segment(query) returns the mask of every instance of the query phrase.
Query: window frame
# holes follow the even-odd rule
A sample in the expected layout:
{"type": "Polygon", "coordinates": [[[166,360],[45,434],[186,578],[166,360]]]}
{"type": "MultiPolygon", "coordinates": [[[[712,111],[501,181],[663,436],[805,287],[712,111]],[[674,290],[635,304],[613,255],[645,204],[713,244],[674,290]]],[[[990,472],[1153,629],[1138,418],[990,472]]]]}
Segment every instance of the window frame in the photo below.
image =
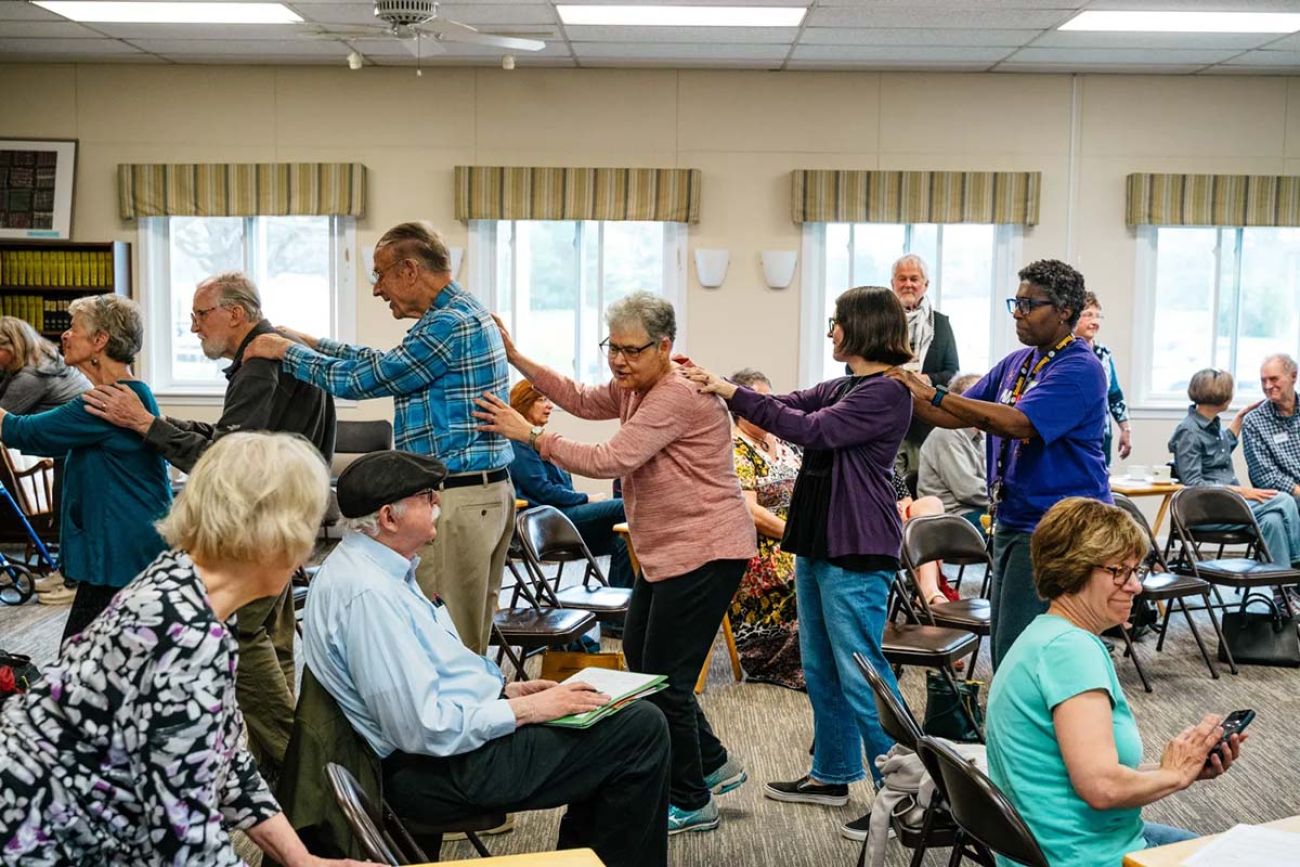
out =
{"type": "MultiPolygon", "coordinates": [[[[170,287],[170,217],[147,217],[139,220],[142,308],[146,319],[146,347],[143,374],[155,396],[194,405],[221,405],[227,385],[223,382],[209,383],[177,379],[172,375],[171,362],[175,355],[170,326],[172,291],[177,288],[192,293],[194,287],[170,287]]],[[[329,266],[332,334],[323,335],[347,344],[355,342],[356,296],[356,244],[355,217],[332,215],[330,219],[331,251],[329,266]]],[[[256,221],[275,217],[245,217],[245,258],[243,269],[249,271],[252,259],[258,255],[256,221]]]]}
{"type": "MultiPolygon", "coordinates": [[[[822,368],[828,294],[825,283],[826,263],[826,222],[804,222],[803,227],[802,250],[799,369],[799,387],[809,387],[824,379],[822,368]]],[[[1005,314],[1004,299],[998,292],[999,285],[1014,286],[1024,233],[1019,225],[998,223],[995,228],[988,329],[990,365],[995,363],[1016,345],[1013,320],[1005,314]]],[[[926,257],[935,309],[942,312],[942,285],[943,226],[956,224],[925,224],[909,223],[904,226],[904,246],[900,256],[910,251],[914,227],[920,225],[937,225],[935,262],[926,257]]],[[[852,283],[858,276],[852,274],[853,260],[852,249],[855,224],[850,223],[850,274],[852,283]]],[[[1014,295],[1015,289],[1009,288],[1007,295],[1014,295]]]]}
{"type": "MultiPolygon", "coordinates": [[[[595,293],[593,306],[602,317],[606,308],[603,283],[605,255],[604,232],[606,224],[617,221],[572,220],[562,221],[499,220],[471,220],[469,224],[469,240],[472,277],[468,288],[488,309],[501,314],[510,325],[517,321],[521,308],[521,293],[517,292],[518,250],[514,243],[514,224],[530,222],[569,222],[578,224],[575,234],[575,278],[579,284],[580,305],[585,309],[589,293],[595,293]],[[509,272],[511,284],[508,309],[503,309],[502,299],[500,247],[502,243],[499,226],[507,223],[511,225],[509,272]],[[594,287],[584,277],[583,265],[591,245],[595,245],[597,279],[594,287]],[[595,237],[587,226],[596,226],[595,237]]],[[[665,227],[663,246],[664,278],[663,297],[674,305],[676,316],[677,333],[674,343],[674,353],[687,352],[686,272],[688,227],[685,223],[659,221],[665,227]]],[[[603,323],[598,320],[594,325],[575,313],[574,349],[577,368],[581,368],[584,346],[591,352],[604,336],[603,323]]],[[[580,369],[560,372],[582,383],[580,369]]]]}

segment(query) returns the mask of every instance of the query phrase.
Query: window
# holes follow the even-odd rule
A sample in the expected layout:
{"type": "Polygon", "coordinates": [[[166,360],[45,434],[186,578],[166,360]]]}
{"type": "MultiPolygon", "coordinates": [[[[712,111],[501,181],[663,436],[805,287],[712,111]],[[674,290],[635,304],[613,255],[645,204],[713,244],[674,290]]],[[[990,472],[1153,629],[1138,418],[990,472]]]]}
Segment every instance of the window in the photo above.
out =
{"type": "Polygon", "coordinates": [[[587,384],[607,381],[609,375],[606,360],[598,344],[606,336],[603,315],[610,304],[637,290],[646,290],[673,302],[677,313],[677,349],[685,349],[685,326],[683,265],[686,227],[676,223],[620,221],[474,221],[470,223],[475,276],[469,288],[504,319],[516,343],[532,358],[587,384]]]}
{"type": "Polygon", "coordinates": [[[905,253],[919,254],[927,263],[929,280],[928,296],[935,309],[951,318],[963,372],[982,373],[1010,347],[1012,333],[1003,298],[1014,295],[1018,232],[1013,225],[980,224],[806,223],[804,237],[804,292],[800,380],[805,386],[843,373],[843,365],[834,361],[826,334],[826,320],[833,315],[835,298],[847,288],[863,285],[890,286],[892,264],[905,253]]]}
{"type": "Polygon", "coordinates": [[[1140,249],[1138,286],[1142,287],[1135,326],[1135,370],[1139,371],[1141,402],[1150,405],[1184,405],[1188,381],[1197,370],[1208,367],[1229,370],[1236,378],[1236,402],[1244,404],[1260,397],[1259,367],[1264,358],[1279,351],[1294,355],[1300,345],[1300,228],[1180,227],[1146,226],[1139,230],[1140,249]]]}
{"type": "Polygon", "coordinates": [[[197,336],[191,333],[191,302],[196,285],[209,276],[229,270],[242,270],[254,280],[261,294],[264,315],[273,323],[287,325],[310,334],[350,341],[354,308],[353,218],[321,216],[291,217],[180,217],[150,218],[141,221],[142,254],[149,302],[146,343],[150,347],[149,376],[153,390],[163,394],[222,394],[226,384],[221,372],[230,362],[209,360],[203,355],[197,336]]]}

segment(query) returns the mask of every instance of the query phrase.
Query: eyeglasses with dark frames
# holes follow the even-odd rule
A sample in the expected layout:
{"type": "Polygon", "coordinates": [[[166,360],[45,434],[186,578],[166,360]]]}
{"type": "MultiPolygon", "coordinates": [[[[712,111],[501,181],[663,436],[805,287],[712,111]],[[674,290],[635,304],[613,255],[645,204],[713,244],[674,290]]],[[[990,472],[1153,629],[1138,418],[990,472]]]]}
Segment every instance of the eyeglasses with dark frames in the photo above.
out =
{"type": "Polygon", "coordinates": [[[1134,567],[1101,565],[1097,564],[1095,568],[1108,572],[1111,576],[1116,587],[1123,587],[1132,578],[1136,578],[1140,585],[1151,572],[1150,566],[1144,563],[1134,567]]]}
{"type": "Polygon", "coordinates": [[[206,315],[222,305],[214,305],[207,308],[193,310],[190,315],[192,324],[197,324],[205,319],[206,315]]]}
{"type": "Polygon", "coordinates": [[[1027,315],[1037,308],[1048,306],[1054,306],[1053,302],[1049,300],[1013,297],[1006,299],[1008,312],[1012,314],[1027,315]]]}
{"type": "Polygon", "coordinates": [[[608,358],[612,359],[621,354],[625,360],[632,361],[639,357],[646,350],[656,345],[658,341],[652,340],[640,346],[621,346],[610,342],[609,337],[599,343],[600,349],[605,352],[608,358]]]}

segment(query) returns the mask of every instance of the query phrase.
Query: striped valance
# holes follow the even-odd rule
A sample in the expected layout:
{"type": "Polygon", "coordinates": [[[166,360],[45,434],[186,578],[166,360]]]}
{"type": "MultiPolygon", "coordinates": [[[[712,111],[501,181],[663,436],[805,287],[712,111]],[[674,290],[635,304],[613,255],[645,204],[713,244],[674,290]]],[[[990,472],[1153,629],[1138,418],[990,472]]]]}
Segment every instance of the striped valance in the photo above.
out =
{"type": "Polygon", "coordinates": [[[699,221],[701,172],[694,169],[513,167],[480,166],[456,166],[455,171],[455,218],[460,221],[481,220],[589,220],[677,222],[694,223],[699,221]]]}
{"type": "Polygon", "coordinates": [[[360,217],[364,214],[366,166],[354,163],[260,163],[256,164],[118,164],[119,213],[123,219],[163,216],[282,216],[337,215],[360,217]]]}
{"type": "Polygon", "coordinates": [[[1129,225],[1283,226],[1288,227],[1300,226],[1300,176],[1239,175],[1131,174],[1128,178],[1126,221],[1129,225]]]}
{"type": "Polygon", "coordinates": [[[1034,172],[868,171],[864,170],[795,170],[793,174],[793,222],[976,223],[1007,223],[1033,225],[1038,222],[1041,173],[1034,172]]]}

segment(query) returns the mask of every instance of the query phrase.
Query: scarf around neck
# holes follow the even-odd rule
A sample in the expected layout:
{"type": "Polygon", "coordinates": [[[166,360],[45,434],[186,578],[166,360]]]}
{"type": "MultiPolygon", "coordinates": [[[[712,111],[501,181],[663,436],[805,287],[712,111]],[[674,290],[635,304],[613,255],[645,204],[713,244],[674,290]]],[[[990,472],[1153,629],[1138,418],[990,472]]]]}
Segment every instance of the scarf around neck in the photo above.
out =
{"type": "Polygon", "coordinates": [[[934,324],[933,311],[928,294],[923,296],[915,309],[906,312],[910,344],[915,355],[914,360],[905,366],[915,370],[920,371],[934,337],[934,324]]]}

